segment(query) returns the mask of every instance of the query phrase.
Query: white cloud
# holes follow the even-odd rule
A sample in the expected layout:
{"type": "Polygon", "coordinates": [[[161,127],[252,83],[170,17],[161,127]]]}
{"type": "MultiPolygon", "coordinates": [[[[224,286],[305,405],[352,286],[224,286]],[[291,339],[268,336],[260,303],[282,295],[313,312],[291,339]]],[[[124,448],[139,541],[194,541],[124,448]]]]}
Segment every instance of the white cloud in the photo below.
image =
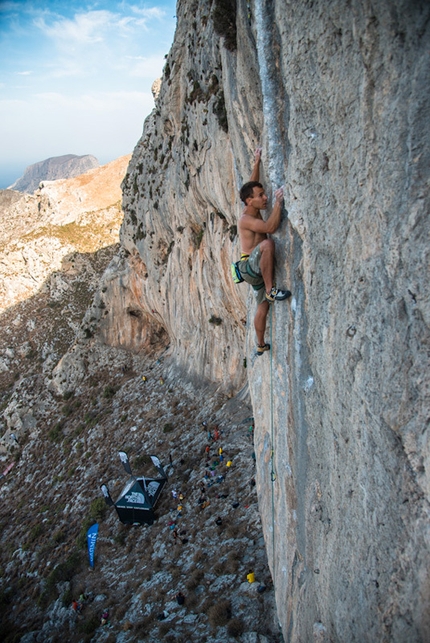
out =
{"type": "Polygon", "coordinates": [[[48,37],[56,41],[57,45],[62,49],[66,49],[72,46],[84,43],[92,44],[103,41],[104,33],[119,21],[112,12],[104,10],[76,14],[73,19],[63,18],[54,21],[49,25],[44,18],[39,18],[34,21],[35,25],[48,37]]]}
{"type": "Polygon", "coordinates": [[[166,14],[164,10],[158,7],[146,8],[142,8],[135,6],[131,6],[130,8],[132,12],[140,16],[145,20],[156,19],[160,19],[164,18],[166,14]]]}
{"type": "Polygon", "coordinates": [[[22,71],[20,72],[16,72],[17,75],[23,76],[27,76],[32,74],[34,72],[30,71],[22,71]]]}
{"type": "MultiPolygon", "coordinates": [[[[152,81],[160,75],[163,65],[163,54],[144,56],[132,56],[142,51],[142,25],[153,19],[161,19],[165,13],[158,8],[144,9],[140,10],[136,7],[131,7],[133,14],[123,15],[106,10],[92,11],[74,14],[73,19],[40,17],[34,22],[45,37],[53,42],[56,50],[48,61],[36,70],[43,83],[49,78],[94,78],[94,83],[98,85],[103,77],[107,78],[109,70],[112,82],[124,84],[125,78],[146,78],[152,81]],[[135,64],[129,65],[128,60],[136,60],[135,64]],[[114,76],[115,72],[120,72],[121,78],[114,76]]],[[[160,50],[159,40],[153,43],[157,36],[149,33],[145,38],[145,49],[160,50]]]]}
{"type": "Polygon", "coordinates": [[[76,13],[73,19],[65,18],[55,19],[48,23],[48,17],[40,17],[34,20],[34,24],[41,30],[44,35],[54,40],[59,48],[64,50],[77,45],[99,43],[105,41],[106,37],[129,36],[131,31],[137,29],[141,32],[142,28],[147,29],[149,20],[160,20],[165,16],[165,12],[157,7],[142,9],[132,5],[131,10],[134,15],[123,15],[106,10],[96,10],[80,13],[76,13]]]}

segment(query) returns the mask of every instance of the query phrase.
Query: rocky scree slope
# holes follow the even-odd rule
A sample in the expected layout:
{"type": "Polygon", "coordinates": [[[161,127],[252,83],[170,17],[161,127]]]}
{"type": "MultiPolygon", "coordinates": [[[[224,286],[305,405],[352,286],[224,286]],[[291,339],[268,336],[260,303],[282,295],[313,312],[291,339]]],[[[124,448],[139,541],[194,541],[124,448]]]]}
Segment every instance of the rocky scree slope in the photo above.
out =
{"type": "MultiPolygon", "coordinates": [[[[256,423],[257,486],[268,555],[276,591],[278,613],[286,640],[420,642],[429,638],[428,605],[428,386],[428,224],[429,5],[424,1],[340,2],[222,1],[178,2],[176,39],[166,61],[156,108],[147,120],[124,181],[124,217],[117,279],[112,271],[104,303],[121,325],[104,329],[111,346],[139,345],[130,318],[145,319],[144,342],[164,336],[167,353],[186,373],[213,381],[233,396],[248,378],[256,423]],[[285,210],[282,225],[276,235],[278,282],[291,287],[292,301],[274,307],[268,323],[273,352],[255,360],[253,324],[254,304],[245,286],[232,285],[228,263],[239,254],[236,223],[240,207],[236,189],[250,174],[253,147],[263,144],[263,182],[271,189],[285,183],[285,210]]],[[[66,360],[56,382],[60,392],[84,376],[85,370],[66,360]]]]}
{"type": "MultiPolygon", "coordinates": [[[[276,643],[282,641],[257,507],[250,407],[246,402],[228,398],[216,388],[178,376],[178,369],[163,357],[165,342],[153,342],[138,353],[105,345],[102,322],[108,313],[103,298],[121,255],[112,240],[110,208],[99,210],[101,198],[91,198],[91,235],[77,234],[87,229],[88,211],[75,212],[76,200],[69,198],[71,184],[51,184],[49,208],[45,205],[41,219],[34,221],[30,212],[21,226],[37,238],[46,236],[46,217],[53,217],[57,238],[69,240],[72,216],[74,248],[31,296],[9,307],[0,315],[0,398],[1,420],[0,463],[5,475],[0,478],[0,636],[5,643],[70,641],[232,641],[238,637],[250,643],[276,643]],[[100,482],[107,482],[115,499],[127,479],[116,452],[127,449],[135,473],[149,473],[147,455],[154,452],[169,469],[169,481],[157,510],[158,518],[152,528],[122,526],[113,510],[108,511],[100,491],[100,482]],[[61,380],[61,365],[54,367],[64,353],[72,361],[79,344],[83,353],[81,384],[59,395],[55,372],[61,380]],[[88,570],[85,536],[88,526],[96,521],[100,524],[95,571],[88,570]],[[71,601],[83,592],[89,595],[80,617],[71,610],[71,601]],[[173,488],[184,494],[181,517],[171,494],[173,488]],[[100,627],[100,615],[106,607],[111,611],[109,627],[100,627]],[[187,596],[183,608],[173,598],[179,589],[187,596]],[[220,438],[213,442],[207,434],[219,427],[220,438]],[[257,581],[250,585],[245,578],[252,568],[257,581]],[[156,616],[165,609],[169,615],[161,624],[156,616]],[[93,245],[84,252],[76,251],[84,242],[93,245]],[[174,522],[179,535],[176,542],[171,527],[174,522]]],[[[73,192],[89,182],[87,174],[72,182],[73,192]]],[[[18,204],[15,191],[5,195],[6,205],[18,204]]],[[[23,233],[20,247],[25,254],[32,242],[23,233]]],[[[4,243],[13,243],[13,234],[4,227],[4,243]]],[[[16,207],[17,233],[23,211],[16,207]]],[[[104,196],[110,189],[110,181],[101,184],[104,196]]]]}
{"type": "Polygon", "coordinates": [[[53,271],[61,270],[63,262],[72,270],[70,255],[79,251],[82,259],[86,253],[93,253],[99,249],[118,242],[118,231],[122,220],[120,187],[130,156],[125,156],[72,179],[47,182],[33,195],[22,195],[12,190],[0,191],[0,312],[40,291],[53,271]]]}
{"type": "Polygon", "coordinates": [[[13,422],[13,413],[25,410],[25,416],[31,418],[31,426],[14,447],[15,465],[1,482],[1,630],[4,642],[89,641],[129,642],[150,641],[226,643],[237,639],[254,643],[279,643],[282,639],[277,620],[273,590],[263,540],[256,496],[250,406],[173,374],[161,356],[153,360],[101,345],[94,337],[88,350],[89,368],[81,387],[60,397],[46,386],[39,372],[19,379],[4,414],[7,422],[13,422]],[[168,471],[169,479],[157,508],[157,521],[150,527],[121,525],[115,511],[106,507],[99,485],[106,482],[115,499],[128,478],[116,453],[122,448],[128,452],[134,472],[150,474],[147,454],[156,454],[168,471]],[[100,524],[94,571],[89,570],[86,549],[86,529],[96,521],[100,524]],[[70,603],[83,592],[88,596],[80,616],[75,615],[70,603]],[[100,618],[106,608],[110,612],[109,626],[101,627],[100,618]],[[180,590],[185,596],[185,606],[178,606],[174,595],[180,590]],[[220,434],[216,442],[208,437],[217,426],[220,434]],[[246,577],[252,569],[257,582],[250,584],[246,577]],[[165,610],[169,616],[160,623],[156,617],[165,610]],[[173,489],[184,498],[172,499],[173,489]]]}

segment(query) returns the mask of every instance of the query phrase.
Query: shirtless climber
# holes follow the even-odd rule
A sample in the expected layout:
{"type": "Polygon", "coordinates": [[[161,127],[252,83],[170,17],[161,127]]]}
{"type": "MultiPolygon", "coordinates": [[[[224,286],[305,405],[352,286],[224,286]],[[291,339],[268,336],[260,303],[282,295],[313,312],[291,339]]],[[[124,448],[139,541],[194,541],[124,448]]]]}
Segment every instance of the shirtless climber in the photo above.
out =
{"type": "Polygon", "coordinates": [[[283,199],[283,188],[278,189],[275,193],[275,203],[272,211],[266,222],[262,217],[260,211],[266,209],[268,198],[265,194],[263,186],[259,182],[259,171],[261,156],[261,148],[256,149],[254,167],[249,181],[243,185],[240,191],[240,197],[245,206],[238,223],[238,227],[242,253],[238,267],[244,280],[252,285],[257,299],[257,309],[254,322],[257,338],[257,355],[261,355],[266,351],[270,350],[270,345],[265,342],[265,334],[266,322],[269,306],[276,300],[284,300],[291,296],[291,291],[277,289],[274,284],[275,243],[267,235],[276,231],[280,224],[283,199]]]}

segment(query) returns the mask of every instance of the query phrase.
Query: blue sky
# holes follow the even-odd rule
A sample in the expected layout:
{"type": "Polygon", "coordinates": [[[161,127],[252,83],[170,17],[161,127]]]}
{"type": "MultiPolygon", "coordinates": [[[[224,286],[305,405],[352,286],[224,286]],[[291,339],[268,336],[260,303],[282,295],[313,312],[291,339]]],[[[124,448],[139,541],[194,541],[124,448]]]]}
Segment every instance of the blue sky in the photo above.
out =
{"type": "Polygon", "coordinates": [[[172,42],[176,23],[176,0],[133,0],[129,2],[99,1],[94,2],[45,0],[0,0],[0,189],[4,189],[20,176],[28,165],[51,157],[66,154],[93,154],[103,164],[132,151],[141,134],[144,119],[154,106],[151,90],[152,82],[159,77],[172,42]]]}

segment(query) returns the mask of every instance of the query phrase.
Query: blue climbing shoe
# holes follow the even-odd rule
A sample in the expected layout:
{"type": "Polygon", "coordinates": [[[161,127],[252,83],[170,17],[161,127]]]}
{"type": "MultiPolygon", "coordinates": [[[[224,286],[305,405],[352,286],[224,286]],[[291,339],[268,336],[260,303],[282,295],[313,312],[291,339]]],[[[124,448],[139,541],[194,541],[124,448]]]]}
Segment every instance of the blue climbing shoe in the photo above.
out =
{"type": "Polygon", "coordinates": [[[272,303],[275,301],[279,301],[284,300],[291,296],[291,292],[288,290],[281,290],[274,287],[273,287],[269,293],[266,292],[266,301],[270,303],[272,303]]]}
{"type": "Polygon", "coordinates": [[[269,350],[270,350],[270,344],[266,343],[263,345],[257,345],[257,356],[259,356],[263,354],[265,352],[269,350]]]}

